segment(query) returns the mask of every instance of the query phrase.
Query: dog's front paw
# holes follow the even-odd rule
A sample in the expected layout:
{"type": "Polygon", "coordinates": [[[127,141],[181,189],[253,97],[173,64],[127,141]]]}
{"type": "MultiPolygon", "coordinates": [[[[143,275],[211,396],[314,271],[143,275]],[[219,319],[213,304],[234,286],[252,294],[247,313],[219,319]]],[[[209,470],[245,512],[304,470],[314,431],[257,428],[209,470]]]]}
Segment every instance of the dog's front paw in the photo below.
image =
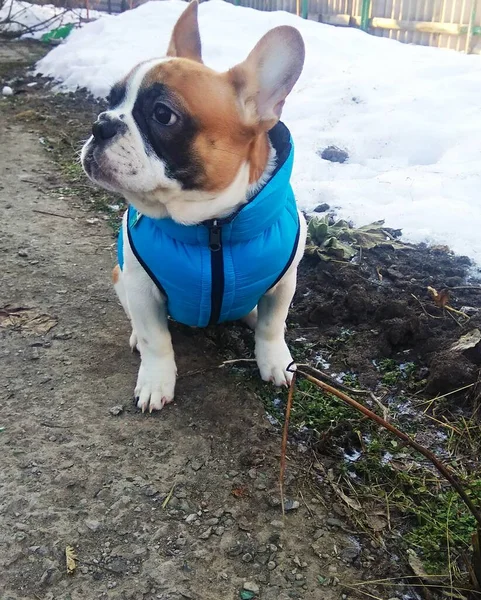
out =
{"type": "Polygon", "coordinates": [[[284,339],[272,341],[265,340],[261,338],[256,338],[256,344],[255,353],[258,366],[261,376],[264,381],[270,381],[279,386],[288,386],[292,378],[292,373],[286,370],[292,362],[292,358],[284,339]]]}
{"type": "Polygon", "coordinates": [[[140,367],[135,392],[135,399],[137,407],[144,412],[148,409],[150,413],[155,410],[161,410],[165,404],[172,402],[174,398],[174,393],[177,371],[173,354],[172,357],[143,360],[140,367]]]}

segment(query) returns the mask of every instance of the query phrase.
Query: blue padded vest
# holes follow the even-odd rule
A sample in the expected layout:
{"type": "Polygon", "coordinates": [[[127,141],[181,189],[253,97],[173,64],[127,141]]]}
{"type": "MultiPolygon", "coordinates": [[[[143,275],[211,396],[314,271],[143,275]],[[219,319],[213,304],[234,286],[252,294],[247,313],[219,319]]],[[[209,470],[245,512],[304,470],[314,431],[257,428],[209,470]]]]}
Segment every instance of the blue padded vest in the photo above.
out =
{"type": "MultiPolygon", "coordinates": [[[[167,300],[167,310],[171,318],[186,325],[200,327],[243,318],[256,306],[260,298],[281,279],[293,260],[298,244],[300,223],[294,196],[290,183],[293,161],[293,146],[289,131],[281,122],[268,133],[277,154],[276,167],[268,182],[243,206],[227,218],[208,221],[192,226],[181,225],[169,218],[155,219],[141,215],[132,205],[128,209],[128,241],[134,254],[167,300]]],[[[123,268],[123,233],[119,233],[118,256],[119,266],[123,268]]]]}

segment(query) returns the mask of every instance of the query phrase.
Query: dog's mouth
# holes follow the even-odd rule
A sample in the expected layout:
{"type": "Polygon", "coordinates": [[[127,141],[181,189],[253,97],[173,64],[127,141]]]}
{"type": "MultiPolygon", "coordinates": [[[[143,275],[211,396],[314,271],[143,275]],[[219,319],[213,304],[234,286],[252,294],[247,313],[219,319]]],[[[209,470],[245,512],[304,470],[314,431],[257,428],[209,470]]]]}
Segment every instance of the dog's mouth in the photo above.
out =
{"type": "Polygon", "coordinates": [[[89,178],[95,183],[111,191],[117,191],[115,180],[112,174],[112,170],[108,165],[104,152],[104,148],[99,148],[92,137],[86,144],[82,153],[81,160],[83,169],[89,178]]]}

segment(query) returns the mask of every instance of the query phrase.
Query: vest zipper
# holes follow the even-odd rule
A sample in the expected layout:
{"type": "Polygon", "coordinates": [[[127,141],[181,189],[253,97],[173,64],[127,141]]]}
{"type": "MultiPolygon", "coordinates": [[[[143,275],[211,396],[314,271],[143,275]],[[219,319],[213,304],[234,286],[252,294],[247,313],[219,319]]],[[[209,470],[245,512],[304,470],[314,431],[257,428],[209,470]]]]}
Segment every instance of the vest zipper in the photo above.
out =
{"type": "Polygon", "coordinates": [[[217,324],[220,317],[224,292],[224,261],[222,245],[222,229],[217,220],[213,220],[208,226],[209,234],[209,247],[211,254],[211,313],[209,322],[209,326],[217,324]]]}

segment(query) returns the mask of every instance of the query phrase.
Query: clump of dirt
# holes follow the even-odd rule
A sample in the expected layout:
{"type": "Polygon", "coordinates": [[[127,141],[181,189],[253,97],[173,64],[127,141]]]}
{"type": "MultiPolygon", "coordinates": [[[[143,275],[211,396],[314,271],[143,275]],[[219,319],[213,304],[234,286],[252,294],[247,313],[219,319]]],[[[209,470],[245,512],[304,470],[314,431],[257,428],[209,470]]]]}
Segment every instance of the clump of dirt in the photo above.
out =
{"type": "Polygon", "coordinates": [[[385,358],[394,358],[403,363],[412,362],[428,369],[425,391],[429,394],[444,394],[476,382],[479,376],[480,357],[478,352],[453,352],[448,349],[464,334],[481,326],[481,286],[475,282],[476,271],[468,257],[456,256],[445,249],[430,248],[421,245],[402,249],[379,247],[363,252],[360,262],[346,263],[320,261],[312,257],[305,257],[300,270],[298,287],[290,319],[296,324],[291,333],[305,337],[308,342],[316,342],[311,358],[323,347],[334,361],[333,367],[358,374],[361,384],[374,387],[380,377],[375,362],[385,358]],[[460,311],[456,313],[436,305],[427,287],[448,291],[449,305],[460,311]],[[344,336],[346,340],[339,348],[339,340],[344,336]],[[335,344],[336,352],[328,352],[335,344]]]}

